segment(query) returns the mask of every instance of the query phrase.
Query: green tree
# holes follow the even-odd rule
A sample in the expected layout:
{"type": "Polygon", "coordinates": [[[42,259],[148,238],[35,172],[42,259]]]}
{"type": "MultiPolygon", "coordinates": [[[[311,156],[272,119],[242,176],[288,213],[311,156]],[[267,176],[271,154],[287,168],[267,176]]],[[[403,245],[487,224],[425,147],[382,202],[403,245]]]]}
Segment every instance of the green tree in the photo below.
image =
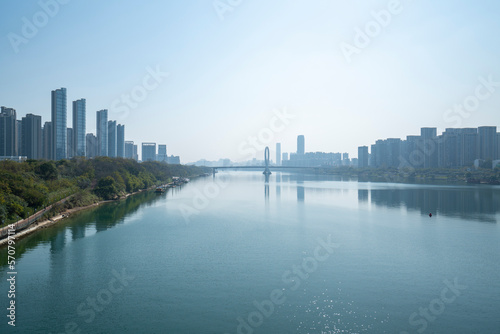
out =
{"type": "Polygon", "coordinates": [[[110,176],[106,176],[108,177],[101,178],[98,182],[96,187],[94,191],[96,195],[106,200],[112,199],[116,197],[118,192],[116,186],[116,182],[114,178],[110,176]]]}
{"type": "Polygon", "coordinates": [[[36,167],[35,169],[35,173],[44,180],[54,180],[58,178],[58,171],[56,167],[53,162],[44,162],[36,167]]]}

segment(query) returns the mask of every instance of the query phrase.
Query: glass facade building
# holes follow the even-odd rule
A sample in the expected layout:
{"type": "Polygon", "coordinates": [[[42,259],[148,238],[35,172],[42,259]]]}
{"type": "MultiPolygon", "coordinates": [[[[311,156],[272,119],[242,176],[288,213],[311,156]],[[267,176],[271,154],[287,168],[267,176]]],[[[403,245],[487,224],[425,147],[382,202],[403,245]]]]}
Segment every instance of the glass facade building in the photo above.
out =
{"type": "Polygon", "coordinates": [[[108,121],[108,156],[111,157],[116,157],[117,155],[117,144],[116,146],[117,140],[117,130],[116,121],[110,121],[112,120],[108,121]]]}
{"type": "Polygon", "coordinates": [[[41,116],[31,114],[27,114],[26,116],[22,118],[22,144],[23,148],[22,149],[23,155],[27,156],[28,159],[42,159],[43,155],[42,148],[42,130],[41,123],[42,121],[41,116]]]}
{"type": "Polygon", "coordinates": [[[17,140],[16,139],[17,133],[16,110],[11,108],[1,107],[0,118],[0,156],[18,156],[17,140]]]}
{"type": "Polygon", "coordinates": [[[108,156],[108,109],[103,110],[97,111],[96,115],[97,145],[98,145],[97,150],[97,156],[108,156]]]}
{"type": "Polygon", "coordinates": [[[86,156],[86,99],[81,99],[73,102],[72,114],[73,116],[73,152],[74,156],[86,156]]]}
{"type": "Polygon", "coordinates": [[[51,109],[53,140],[53,155],[52,159],[57,160],[66,159],[67,155],[67,113],[66,88],[62,88],[52,91],[51,102],[51,109]]]}
{"type": "Polygon", "coordinates": [[[117,150],[117,157],[125,157],[125,126],[120,124],[118,124],[117,127],[117,138],[116,142],[117,150]]]}
{"type": "Polygon", "coordinates": [[[142,143],[142,160],[143,162],[148,161],[155,161],[156,159],[156,143],[142,143]]]}

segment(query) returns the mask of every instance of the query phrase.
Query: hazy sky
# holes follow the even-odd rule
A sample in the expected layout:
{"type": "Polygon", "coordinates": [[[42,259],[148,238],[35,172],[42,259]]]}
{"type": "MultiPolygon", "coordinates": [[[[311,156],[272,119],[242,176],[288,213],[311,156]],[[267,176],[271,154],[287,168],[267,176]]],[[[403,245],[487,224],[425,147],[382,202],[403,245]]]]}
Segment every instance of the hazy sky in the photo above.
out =
{"type": "Polygon", "coordinates": [[[500,1],[445,0],[357,1],[323,0],[189,0],[128,1],[60,0],[58,8],[54,7],[55,0],[30,1],[2,0],[0,6],[0,105],[16,108],[19,119],[27,113],[41,114],[44,122],[50,120],[50,91],[62,87],[68,90],[68,126],[71,127],[71,100],[87,98],[87,132],[95,132],[95,111],[109,108],[109,118],[126,125],[126,140],[167,144],[169,154],[180,155],[183,163],[205,158],[211,160],[230,158],[235,161],[249,159],[254,146],[260,150],[257,157],[262,158],[264,144],[274,149],[275,142],[282,142],[282,152],[296,151],[296,135],[305,134],[306,151],[347,152],[356,157],[358,146],[372,144],[378,139],[418,134],[420,127],[437,126],[439,133],[447,127],[500,126],[500,1]],[[276,117],[276,111],[293,115],[281,119],[276,117]]]}

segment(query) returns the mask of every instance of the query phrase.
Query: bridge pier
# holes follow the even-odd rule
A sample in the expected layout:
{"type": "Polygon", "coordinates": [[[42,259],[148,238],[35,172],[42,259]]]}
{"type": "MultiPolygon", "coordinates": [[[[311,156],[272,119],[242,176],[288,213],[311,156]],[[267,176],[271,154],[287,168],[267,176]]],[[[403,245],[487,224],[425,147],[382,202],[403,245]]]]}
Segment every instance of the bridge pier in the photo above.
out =
{"type": "Polygon", "coordinates": [[[265,169],[263,173],[264,175],[268,176],[272,174],[269,168],[269,158],[270,154],[269,147],[266,146],[265,151],[265,155],[264,153],[265,159],[265,169]]]}

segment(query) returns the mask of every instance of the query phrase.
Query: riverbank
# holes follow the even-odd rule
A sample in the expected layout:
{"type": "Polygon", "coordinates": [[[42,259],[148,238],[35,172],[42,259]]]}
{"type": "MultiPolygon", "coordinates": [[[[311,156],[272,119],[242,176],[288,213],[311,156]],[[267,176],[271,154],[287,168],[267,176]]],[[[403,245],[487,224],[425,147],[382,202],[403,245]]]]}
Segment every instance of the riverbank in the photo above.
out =
{"type": "MultiPolygon", "coordinates": [[[[15,233],[15,239],[16,241],[40,229],[49,227],[68,217],[73,213],[87,209],[96,207],[106,202],[111,202],[109,201],[104,201],[96,203],[84,207],[80,207],[74,208],[67,210],[56,216],[40,222],[35,222],[28,227],[15,233]]],[[[0,248],[8,243],[8,238],[0,239],[0,248]]]]}
{"type": "MultiPolygon", "coordinates": [[[[134,195],[145,192],[154,190],[160,187],[168,188],[174,186],[178,186],[188,182],[185,178],[174,177],[174,181],[158,186],[152,186],[146,189],[142,189],[134,192],[125,194],[115,199],[109,200],[104,200],[85,206],[68,209],[59,213],[55,216],[40,222],[37,221],[31,224],[27,227],[16,231],[15,238],[17,240],[37,231],[37,230],[50,227],[69,217],[73,214],[80,211],[97,207],[103,204],[122,200],[134,195]]],[[[9,238],[5,237],[0,240],[0,248],[7,244],[9,238]]],[[[48,210],[42,210],[33,215],[42,214],[48,210]]],[[[195,178],[199,176],[191,176],[195,178]]],[[[7,226],[3,228],[9,228],[7,226]]]]}
{"type": "MultiPolygon", "coordinates": [[[[33,223],[27,227],[18,231],[16,231],[15,236],[16,241],[30,234],[35,232],[40,229],[50,227],[58,223],[64,219],[69,217],[74,213],[88,209],[94,208],[106,203],[114,202],[122,200],[127,198],[130,196],[155,189],[154,186],[147,189],[143,189],[135,192],[126,194],[116,199],[112,200],[104,200],[85,206],[72,208],[64,211],[55,216],[39,222],[38,221],[33,223]]],[[[0,240],[0,247],[7,245],[8,241],[7,237],[0,240]]]]}
{"type": "Polygon", "coordinates": [[[417,169],[403,168],[399,169],[395,168],[362,168],[341,167],[333,169],[319,169],[318,174],[330,174],[356,178],[360,182],[379,182],[435,184],[439,185],[444,184],[475,184],[500,185],[500,169],[491,170],[482,168],[476,169],[465,168],[459,169],[439,169],[425,168],[417,169]]]}

